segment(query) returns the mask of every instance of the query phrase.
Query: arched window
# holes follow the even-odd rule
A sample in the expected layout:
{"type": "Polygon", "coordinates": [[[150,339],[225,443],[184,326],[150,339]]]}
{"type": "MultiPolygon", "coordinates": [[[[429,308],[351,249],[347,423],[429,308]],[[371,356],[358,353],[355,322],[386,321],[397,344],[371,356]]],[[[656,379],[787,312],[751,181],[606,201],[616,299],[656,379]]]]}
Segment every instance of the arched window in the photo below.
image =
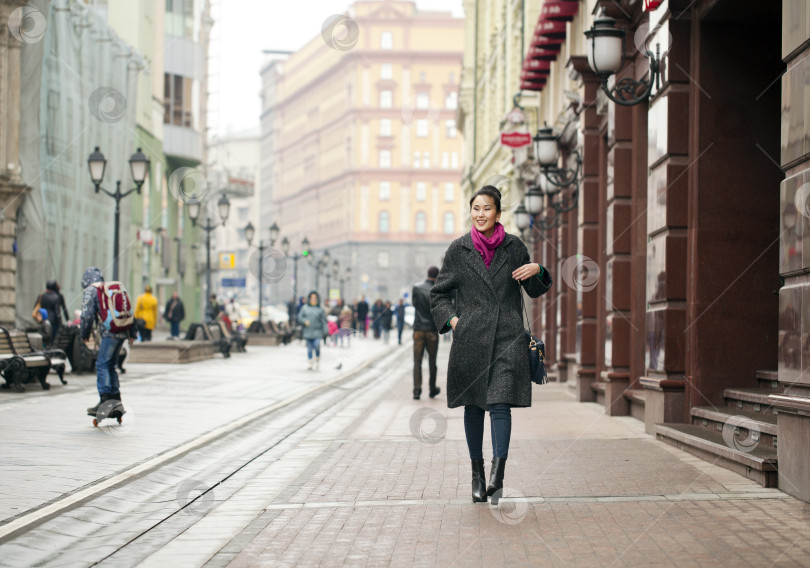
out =
{"type": "Polygon", "coordinates": [[[390,230],[390,217],[388,211],[381,211],[379,214],[379,233],[388,233],[390,230]]]}
{"type": "Polygon", "coordinates": [[[420,234],[424,234],[426,231],[427,220],[426,217],[426,213],[422,211],[416,212],[415,223],[415,229],[416,233],[420,234]]]}
{"type": "Polygon", "coordinates": [[[384,31],[381,35],[381,41],[380,48],[384,50],[389,50],[393,49],[393,36],[392,32],[388,31],[384,31]]]}
{"type": "Polygon", "coordinates": [[[443,219],[443,232],[446,234],[450,234],[454,233],[455,229],[454,224],[454,214],[451,212],[445,212],[443,219]]]}

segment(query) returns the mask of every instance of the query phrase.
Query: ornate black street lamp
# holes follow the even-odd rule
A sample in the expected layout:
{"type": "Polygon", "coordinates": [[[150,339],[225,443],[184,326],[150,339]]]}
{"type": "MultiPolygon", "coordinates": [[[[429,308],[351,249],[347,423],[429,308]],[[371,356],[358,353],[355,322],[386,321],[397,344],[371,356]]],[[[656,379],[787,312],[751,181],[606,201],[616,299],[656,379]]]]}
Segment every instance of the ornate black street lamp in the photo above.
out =
{"type": "Polygon", "coordinates": [[[650,74],[648,79],[637,81],[630,77],[625,77],[615,82],[612,88],[608,85],[611,76],[618,73],[622,68],[624,61],[624,44],[627,30],[623,28],[616,28],[616,20],[602,14],[595,19],[592,28],[584,32],[587,39],[587,57],[589,65],[600,81],[602,89],[608,97],[617,104],[625,106],[632,106],[648,100],[651,94],[653,86],[659,87],[660,49],[656,44],[656,54],[645,48],[645,54],[649,59],[650,74]]]}
{"type": "Polygon", "coordinates": [[[88,158],[88,163],[91,179],[95,187],[95,193],[102,192],[115,199],[113,259],[113,280],[119,280],[119,236],[120,214],[120,201],[135,191],[140,192],[150,168],[150,161],[142,152],[140,146],[129,159],[130,171],[135,187],[123,192],[122,193],[120,180],[116,181],[116,192],[111,192],[101,187],[107,162],[105,157],[97,145],[88,158]]]}
{"type": "MultiPolygon", "coordinates": [[[[211,262],[210,258],[211,232],[219,226],[219,224],[213,224],[207,214],[205,225],[200,225],[201,229],[205,230],[206,234],[206,316],[213,319],[213,315],[211,312],[211,262]]],[[[224,226],[229,215],[230,206],[230,202],[225,194],[223,194],[217,204],[218,213],[221,219],[221,224],[224,226]]],[[[188,203],[188,212],[193,226],[197,226],[197,221],[201,211],[202,203],[196,202],[188,203]]]]}

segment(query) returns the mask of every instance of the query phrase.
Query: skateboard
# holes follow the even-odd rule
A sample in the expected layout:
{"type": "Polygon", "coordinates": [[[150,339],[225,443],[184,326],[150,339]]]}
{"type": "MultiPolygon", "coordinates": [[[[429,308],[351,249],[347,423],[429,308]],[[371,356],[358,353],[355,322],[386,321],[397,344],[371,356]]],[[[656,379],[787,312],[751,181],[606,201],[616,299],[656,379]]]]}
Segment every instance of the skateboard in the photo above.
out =
{"type": "Polygon", "coordinates": [[[88,412],[88,416],[94,416],[93,424],[96,428],[105,419],[116,419],[119,425],[122,423],[122,417],[126,412],[122,404],[119,400],[114,400],[110,399],[100,404],[95,414],[88,412]]]}

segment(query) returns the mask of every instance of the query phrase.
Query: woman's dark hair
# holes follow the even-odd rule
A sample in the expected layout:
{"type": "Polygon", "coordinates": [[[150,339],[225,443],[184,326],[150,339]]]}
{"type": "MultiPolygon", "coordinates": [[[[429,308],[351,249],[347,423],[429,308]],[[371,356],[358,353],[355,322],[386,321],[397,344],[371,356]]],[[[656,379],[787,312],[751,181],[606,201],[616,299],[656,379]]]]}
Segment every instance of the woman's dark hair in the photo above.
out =
{"type": "Polygon", "coordinates": [[[485,195],[491,197],[494,201],[496,207],[496,211],[499,212],[501,211],[501,194],[499,190],[494,186],[490,185],[486,185],[477,190],[472,196],[470,200],[470,207],[472,207],[473,202],[477,197],[481,195],[485,195]]]}
{"type": "Polygon", "coordinates": [[[318,292],[314,290],[312,292],[311,290],[307,296],[307,302],[309,302],[309,300],[313,294],[316,296],[318,304],[320,304],[320,296],[318,292]]]}

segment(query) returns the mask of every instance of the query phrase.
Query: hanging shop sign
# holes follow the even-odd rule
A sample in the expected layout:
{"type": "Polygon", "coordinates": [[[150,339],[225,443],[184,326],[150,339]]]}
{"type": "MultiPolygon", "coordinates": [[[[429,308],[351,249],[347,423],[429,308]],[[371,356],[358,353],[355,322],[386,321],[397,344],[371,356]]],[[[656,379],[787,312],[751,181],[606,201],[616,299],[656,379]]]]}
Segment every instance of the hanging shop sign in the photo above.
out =
{"type": "Polygon", "coordinates": [[[531,144],[532,138],[530,133],[519,132],[501,133],[501,145],[513,148],[520,148],[531,144]]]}
{"type": "Polygon", "coordinates": [[[644,0],[644,11],[653,11],[659,7],[663,4],[663,0],[644,0]]]}

